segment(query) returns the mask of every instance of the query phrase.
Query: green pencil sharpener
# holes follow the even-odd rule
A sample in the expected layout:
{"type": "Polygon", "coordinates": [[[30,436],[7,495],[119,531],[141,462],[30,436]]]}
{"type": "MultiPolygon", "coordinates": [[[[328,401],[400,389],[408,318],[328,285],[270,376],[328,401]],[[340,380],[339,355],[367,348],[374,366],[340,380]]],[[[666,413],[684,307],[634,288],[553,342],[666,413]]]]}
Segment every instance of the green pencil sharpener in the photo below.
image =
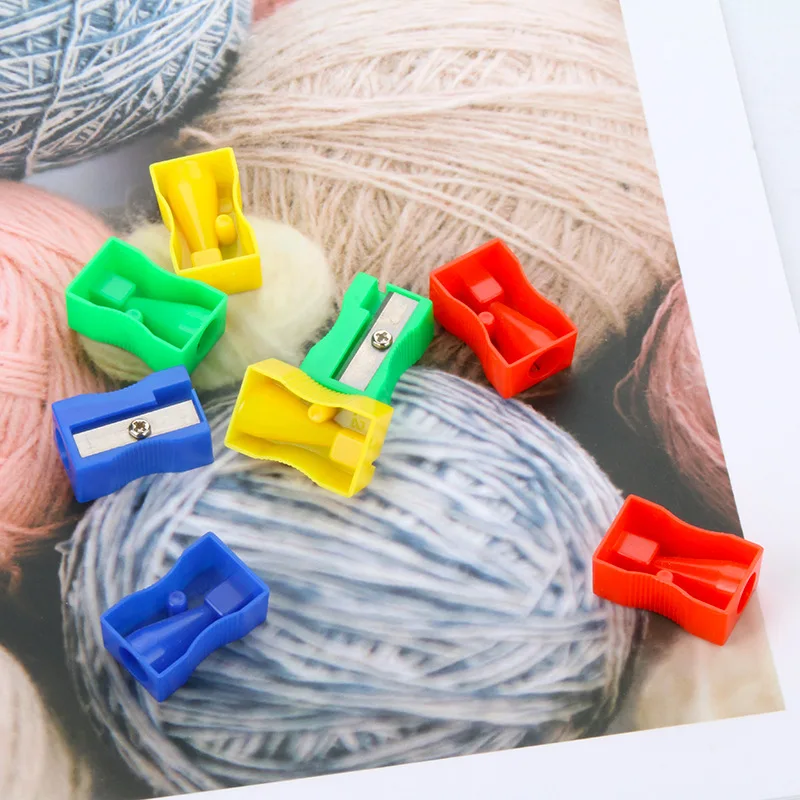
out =
{"type": "Polygon", "coordinates": [[[182,364],[190,373],[209,352],[225,331],[227,295],[206,284],[177,276],[161,269],[138,249],[116,238],[110,238],[66,288],[66,304],[68,323],[73,330],[94,340],[119,347],[139,357],[155,372],[182,364]]]}
{"type": "Polygon", "coordinates": [[[434,324],[432,304],[430,300],[393,285],[387,285],[385,292],[381,292],[377,279],[364,273],[358,273],[345,293],[338,318],[328,334],[312,347],[301,365],[302,370],[321,385],[346,394],[362,394],[389,405],[395,386],[402,374],[421,358],[433,338],[434,324]]]}

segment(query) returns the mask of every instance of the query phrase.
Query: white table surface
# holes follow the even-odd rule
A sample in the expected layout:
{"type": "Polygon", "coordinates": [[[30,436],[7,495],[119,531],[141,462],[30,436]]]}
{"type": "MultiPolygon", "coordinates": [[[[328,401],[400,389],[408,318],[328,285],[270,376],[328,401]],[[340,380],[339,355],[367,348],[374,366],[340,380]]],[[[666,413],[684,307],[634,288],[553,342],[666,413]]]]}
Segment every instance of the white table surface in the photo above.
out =
{"type": "Polygon", "coordinates": [[[796,0],[720,0],[754,143],[796,313],[800,320],[800,2],[796,0]]]}

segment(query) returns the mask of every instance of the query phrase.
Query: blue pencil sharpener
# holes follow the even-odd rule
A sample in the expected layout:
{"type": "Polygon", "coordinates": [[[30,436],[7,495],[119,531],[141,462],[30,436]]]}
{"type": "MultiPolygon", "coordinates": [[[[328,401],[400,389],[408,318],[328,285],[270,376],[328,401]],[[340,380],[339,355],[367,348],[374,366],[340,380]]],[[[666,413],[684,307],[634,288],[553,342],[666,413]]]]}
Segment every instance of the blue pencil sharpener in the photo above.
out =
{"type": "Polygon", "coordinates": [[[244,636],[267,619],[269,588],[214,534],[209,532],[187,548],[167,574],[153,585],[126,597],[103,614],[101,620],[104,645],[114,658],[158,701],[163,701],[185,683],[199,664],[216,649],[244,636]]]}
{"type": "Polygon", "coordinates": [[[137,478],[161,472],[179,472],[214,463],[210,428],[185,368],[178,366],[149,375],[135,384],[113,392],[81,395],[54,402],[52,408],[56,444],[78,502],[87,502],[116,491],[137,478]]]}

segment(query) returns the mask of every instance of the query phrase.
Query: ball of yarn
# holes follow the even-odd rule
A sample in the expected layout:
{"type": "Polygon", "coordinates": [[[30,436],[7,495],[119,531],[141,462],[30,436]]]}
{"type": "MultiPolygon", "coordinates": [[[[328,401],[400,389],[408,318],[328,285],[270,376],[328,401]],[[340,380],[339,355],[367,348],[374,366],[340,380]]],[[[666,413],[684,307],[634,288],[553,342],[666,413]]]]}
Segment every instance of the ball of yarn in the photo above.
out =
{"type": "Polygon", "coordinates": [[[30,800],[37,798],[52,800],[81,800],[91,798],[91,780],[89,772],[83,763],[77,761],[68,748],[58,727],[50,715],[36,687],[22,665],[4,648],[0,645],[0,707],[3,711],[0,717],[0,796],[6,800],[30,800]]]}
{"type": "MultiPolygon", "coordinates": [[[[319,247],[290,226],[267,219],[251,218],[251,222],[260,251],[263,283],[259,290],[229,295],[225,333],[192,374],[193,386],[207,390],[239,382],[250,364],[272,357],[298,365],[324,325],[334,313],[334,279],[324,255],[319,247]]],[[[153,371],[136,356],[122,349],[81,336],[80,341],[89,357],[102,372],[121,381],[136,381],[153,371]]],[[[136,229],[127,239],[165,270],[172,271],[169,249],[169,235],[163,223],[152,223],[136,229]]]]}
{"type": "Polygon", "coordinates": [[[682,281],[678,281],[667,294],[643,340],[641,351],[629,373],[616,387],[616,407],[633,428],[645,431],[655,431],[689,487],[712,507],[733,522],[737,521],[736,507],[711,404],[682,281]]]}
{"type": "MultiPolygon", "coordinates": [[[[637,704],[635,725],[639,730],[704,722],[783,710],[784,704],[761,613],[756,600],[752,601],[723,648],[683,632],[648,666],[637,704]]],[[[655,644],[649,636],[647,646],[655,644]]]]}
{"type": "Polygon", "coordinates": [[[398,383],[393,421],[372,484],[351,500],[325,491],[286,466],[250,460],[221,448],[234,397],[218,397],[206,405],[218,459],[212,466],[189,473],[144,479],[93,505],[66,548],[61,573],[66,648],[85,704],[127,761],[160,792],[175,792],[299,777],[576,738],[603,726],[615,708],[636,622],[636,612],[600,600],[592,593],[590,567],[593,551],[620,505],[619,494],[589,456],[566,434],[531,409],[445,373],[413,368],[398,383]],[[98,616],[113,603],[163,576],[187,546],[212,529],[272,588],[268,624],[205,660],[185,686],[163,703],[156,703],[104,653],[98,616]]]}
{"type": "Polygon", "coordinates": [[[67,326],[64,293],[67,284],[110,234],[102,222],[86,211],[61,198],[21,184],[0,182],[0,572],[17,569],[15,557],[60,524],[72,492],[54,442],[50,405],[56,400],[82,393],[100,391],[104,384],[83,358],[74,336],[67,326]]]}
{"type": "MultiPolygon", "coordinates": [[[[294,0],[257,25],[216,107],[182,132],[183,144],[191,149],[234,146],[246,188],[246,207],[294,225],[321,244],[336,271],[340,295],[359,270],[426,295],[430,270],[497,236],[516,252],[534,286],[566,311],[579,328],[575,365],[579,369],[604,342],[621,333],[662,283],[677,278],[678,269],[618,3],[595,0],[294,0]]],[[[474,355],[453,336],[441,335],[428,351],[427,362],[475,379],[482,372],[474,355]]]]}
{"type": "Polygon", "coordinates": [[[137,136],[176,116],[222,76],[249,26],[251,6],[249,0],[166,0],[156,3],[133,0],[96,0],[91,3],[54,3],[49,0],[11,0],[3,4],[3,34],[0,38],[0,113],[4,126],[0,168],[1,176],[18,178],[49,167],[72,163],[137,136]]]}

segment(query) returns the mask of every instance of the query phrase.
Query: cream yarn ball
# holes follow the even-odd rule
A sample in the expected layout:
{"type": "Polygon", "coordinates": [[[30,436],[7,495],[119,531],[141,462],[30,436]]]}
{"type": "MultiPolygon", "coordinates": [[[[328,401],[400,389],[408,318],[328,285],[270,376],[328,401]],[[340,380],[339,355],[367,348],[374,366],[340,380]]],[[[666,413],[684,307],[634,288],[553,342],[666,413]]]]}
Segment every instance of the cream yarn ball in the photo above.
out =
{"type": "MultiPolygon", "coordinates": [[[[248,364],[272,357],[298,365],[321,328],[334,314],[334,279],[325,257],[320,248],[292,227],[269,219],[249,217],[260,250],[263,284],[259,290],[229,295],[225,334],[190,376],[196,389],[210,390],[241,381],[248,364]]],[[[136,381],[150,373],[150,368],[137,357],[122,349],[81,336],[81,342],[89,357],[101,371],[121,381],[136,381]]],[[[163,268],[172,271],[169,251],[169,235],[163,223],[151,223],[138,228],[126,239],[163,268]]]]}
{"type": "MultiPolygon", "coordinates": [[[[242,172],[246,207],[294,225],[322,245],[334,268],[340,297],[358,270],[427,295],[429,271],[491,238],[500,237],[517,253],[535,287],[563,308],[579,327],[576,364],[581,367],[608,338],[625,332],[629,319],[642,310],[657,288],[676,279],[678,269],[618,2],[603,0],[294,0],[257,24],[216,107],[182,132],[182,143],[196,150],[232,145],[242,172]]],[[[473,377],[481,373],[476,358],[454,337],[442,335],[431,346],[426,361],[473,377]]]]}
{"type": "MultiPolygon", "coordinates": [[[[644,674],[635,715],[635,726],[638,730],[703,722],[782,710],[784,705],[760,608],[755,597],[723,648],[681,631],[652,662],[641,666],[644,674]]],[[[659,632],[672,631],[671,623],[654,627],[644,644],[657,653],[659,632]]]]}
{"type": "Polygon", "coordinates": [[[0,646],[0,761],[0,797],[4,800],[86,800],[91,796],[91,779],[87,768],[73,757],[58,728],[52,719],[36,687],[23,667],[9,651],[0,646]]]}

